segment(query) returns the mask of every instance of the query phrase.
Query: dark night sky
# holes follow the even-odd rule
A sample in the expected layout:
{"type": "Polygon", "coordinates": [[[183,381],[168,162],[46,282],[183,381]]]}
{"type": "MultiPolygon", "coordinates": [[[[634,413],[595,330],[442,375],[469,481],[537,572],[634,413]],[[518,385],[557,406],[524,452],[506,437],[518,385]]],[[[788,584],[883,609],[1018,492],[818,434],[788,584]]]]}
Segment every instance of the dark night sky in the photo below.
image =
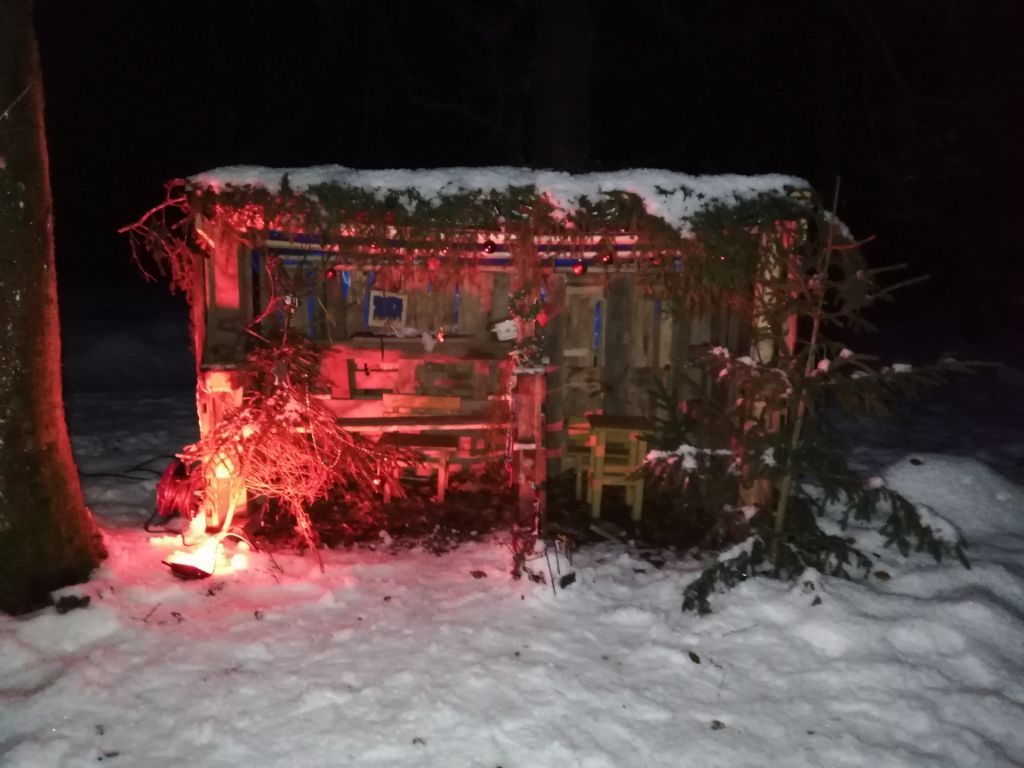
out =
{"type": "Polygon", "coordinates": [[[929,273],[934,279],[879,315],[900,343],[934,354],[949,348],[997,357],[1013,357],[1011,329],[1024,326],[1024,270],[1018,245],[1024,149],[1017,111],[1024,98],[1022,55],[1024,4],[1016,0],[816,0],[601,3],[567,0],[560,15],[545,2],[404,2],[113,0],[83,3],[37,0],[36,11],[45,80],[61,293],[69,343],[79,344],[116,326],[184,315],[162,286],[146,286],[130,265],[127,242],[114,233],[160,199],[163,181],[226,164],[304,165],[334,162],[359,167],[532,164],[545,155],[536,138],[557,109],[575,109],[587,129],[581,157],[564,157],[563,165],[594,170],[646,166],[689,172],[790,173],[806,177],[827,195],[842,174],[841,215],[859,236],[878,235],[867,255],[877,263],[910,262],[912,274],[929,273]],[[565,66],[538,63],[541,35],[554,29],[576,53],[565,66]],[[566,96],[550,106],[553,80],[566,96]]]}

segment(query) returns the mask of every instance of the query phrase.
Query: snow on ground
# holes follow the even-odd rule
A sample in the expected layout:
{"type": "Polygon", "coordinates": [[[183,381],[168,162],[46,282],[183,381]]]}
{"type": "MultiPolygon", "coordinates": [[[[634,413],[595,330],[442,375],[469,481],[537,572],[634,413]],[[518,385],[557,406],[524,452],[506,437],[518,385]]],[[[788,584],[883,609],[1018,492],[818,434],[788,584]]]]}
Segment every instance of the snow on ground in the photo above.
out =
{"type": "MultiPolygon", "coordinates": [[[[111,555],[92,582],[63,592],[91,596],[91,606],[59,616],[51,609],[20,619],[0,618],[0,765],[12,768],[68,768],[102,763],[136,768],[247,766],[442,766],[592,768],[787,766],[1011,766],[1024,760],[1024,540],[1024,492],[975,460],[915,453],[889,466],[883,478],[971,537],[973,570],[916,557],[903,562],[868,536],[863,540],[888,578],[855,585],[809,575],[794,587],[757,579],[715,600],[716,613],[704,618],[680,613],[681,589],[700,564],[608,544],[576,553],[576,582],[554,596],[550,587],[509,580],[509,556],[500,541],[470,544],[444,556],[388,548],[325,553],[326,574],[308,558],[278,553],[279,572],[266,555],[252,553],[249,568],[196,582],[176,581],[160,563],[170,547],[145,535],[140,525],[151,509],[153,482],[88,477],[87,494],[104,527],[111,555]]],[[[72,429],[83,472],[116,472],[182,445],[194,429],[189,395],[110,402],[94,396],[73,401],[72,429]]]]}

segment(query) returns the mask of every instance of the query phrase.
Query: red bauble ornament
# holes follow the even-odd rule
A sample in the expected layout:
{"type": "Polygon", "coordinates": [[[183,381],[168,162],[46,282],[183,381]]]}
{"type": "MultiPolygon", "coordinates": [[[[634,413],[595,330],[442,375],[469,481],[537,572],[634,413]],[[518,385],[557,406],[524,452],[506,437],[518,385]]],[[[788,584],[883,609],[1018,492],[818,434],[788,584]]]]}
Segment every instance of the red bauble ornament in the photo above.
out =
{"type": "Polygon", "coordinates": [[[536,322],[542,327],[546,327],[549,321],[549,316],[546,311],[542,309],[538,313],[535,318],[536,322]]]}
{"type": "Polygon", "coordinates": [[[586,274],[588,268],[586,263],[582,259],[578,260],[572,265],[571,270],[574,275],[581,276],[586,274]]]}
{"type": "Polygon", "coordinates": [[[427,261],[427,267],[431,272],[435,272],[441,269],[441,260],[436,256],[430,256],[427,261]]]}
{"type": "Polygon", "coordinates": [[[338,270],[334,267],[330,267],[324,271],[324,278],[327,280],[332,280],[336,278],[338,274],[338,270]]]}
{"type": "Polygon", "coordinates": [[[654,267],[658,267],[662,265],[662,258],[659,254],[654,254],[649,257],[649,263],[654,267]]]}
{"type": "Polygon", "coordinates": [[[497,246],[492,240],[488,239],[483,243],[482,248],[483,252],[487,254],[492,254],[497,250],[497,246]]]}
{"type": "Polygon", "coordinates": [[[611,251],[607,251],[602,253],[599,260],[601,264],[605,266],[609,266],[613,263],[614,259],[614,255],[611,251]]]}

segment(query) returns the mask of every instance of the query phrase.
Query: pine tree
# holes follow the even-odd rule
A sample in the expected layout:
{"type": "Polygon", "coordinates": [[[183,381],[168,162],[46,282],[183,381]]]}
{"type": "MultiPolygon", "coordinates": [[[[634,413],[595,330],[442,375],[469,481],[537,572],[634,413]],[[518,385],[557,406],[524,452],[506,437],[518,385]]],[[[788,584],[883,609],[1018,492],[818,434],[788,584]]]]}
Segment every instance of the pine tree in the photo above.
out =
{"type": "Polygon", "coordinates": [[[0,610],[18,614],[47,603],[52,590],[85,580],[104,554],[101,539],[84,501],[66,428],[61,387],[60,347],[50,193],[44,125],[42,83],[29,0],[0,0],[0,257],[0,412],[0,610]]]}
{"type": "Polygon", "coordinates": [[[709,208],[694,225],[696,246],[687,255],[686,270],[669,270],[653,275],[653,286],[681,312],[727,300],[751,330],[750,355],[736,356],[719,346],[693,362],[691,379],[700,394],[686,403],[686,420],[676,416],[680,409],[671,392],[654,393],[669,416],[660,423],[662,451],[651,457],[646,471],[653,480],[683,487],[676,497],[691,517],[702,518],[709,545],[722,544],[727,532],[746,531],[745,541],[713,564],[685,590],[683,609],[708,612],[711,592],[756,575],[795,580],[807,567],[842,579],[868,574],[872,561],[844,535],[828,533],[818,522],[831,510],[842,508],[838,523],[843,530],[852,518],[865,524],[882,517],[881,533],[905,555],[915,546],[937,558],[950,553],[967,565],[962,540],[947,540],[907,499],[878,483],[868,483],[848,466],[841,433],[830,424],[829,415],[834,406],[884,415],[895,398],[941,382],[944,374],[966,368],[950,361],[926,368],[883,367],[871,358],[853,353],[837,337],[836,331],[871,328],[861,314],[875,302],[890,298],[897,285],[882,286],[882,270],[865,266],[857,243],[841,242],[834,217],[812,199],[768,207],[755,201],[746,206],[709,208]]]}

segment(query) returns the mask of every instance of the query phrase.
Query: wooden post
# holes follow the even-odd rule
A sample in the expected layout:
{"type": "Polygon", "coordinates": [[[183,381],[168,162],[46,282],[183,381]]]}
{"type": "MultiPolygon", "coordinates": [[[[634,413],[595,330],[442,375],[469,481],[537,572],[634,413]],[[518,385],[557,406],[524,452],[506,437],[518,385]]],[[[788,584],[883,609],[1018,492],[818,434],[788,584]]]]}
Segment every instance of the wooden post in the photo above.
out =
{"type": "Polygon", "coordinates": [[[691,320],[687,313],[680,311],[672,311],[671,316],[670,364],[670,386],[677,389],[681,398],[686,399],[693,396],[693,386],[684,367],[690,362],[691,330],[691,320]]]}
{"type": "Polygon", "coordinates": [[[518,494],[518,510],[520,523],[533,519],[536,514],[543,519],[546,497],[544,486],[547,477],[544,444],[544,430],[542,410],[546,388],[545,372],[530,369],[516,374],[516,385],[513,391],[513,406],[516,430],[515,435],[516,478],[518,494]]]}
{"type": "Polygon", "coordinates": [[[549,360],[546,396],[544,402],[544,410],[547,456],[547,475],[553,477],[561,473],[567,445],[567,432],[565,398],[566,377],[564,351],[566,320],[566,284],[564,275],[554,274],[549,277],[547,283],[549,318],[545,333],[545,351],[549,360]]]}
{"type": "Polygon", "coordinates": [[[437,489],[436,499],[438,503],[443,503],[445,499],[446,491],[448,485],[449,463],[450,452],[446,449],[439,449],[437,489]]]}
{"type": "MultiPolygon", "coordinates": [[[[203,369],[200,374],[197,390],[197,407],[201,436],[206,437],[231,410],[241,407],[243,394],[235,371],[222,369],[203,369]]],[[[244,510],[247,500],[247,496],[244,481],[237,473],[237,469],[226,463],[208,469],[205,477],[206,487],[201,512],[205,516],[206,528],[215,529],[222,525],[227,511],[233,504],[236,511],[244,510]]]]}
{"type": "Polygon", "coordinates": [[[219,364],[240,362],[244,357],[244,331],[251,313],[251,286],[251,272],[244,268],[243,261],[249,253],[228,225],[215,222],[206,222],[204,232],[212,241],[210,257],[206,264],[206,326],[203,357],[203,363],[219,364]]]}
{"type": "Polygon", "coordinates": [[[633,397],[630,385],[630,367],[633,357],[633,346],[635,335],[632,325],[634,319],[632,290],[634,278],[630,275],[616,275],[609,278],[604,309],[604,359],[612,364],[603,365],[601,375],[604,414],[625,415],[642,403],[642,399],[633,397]]]}

